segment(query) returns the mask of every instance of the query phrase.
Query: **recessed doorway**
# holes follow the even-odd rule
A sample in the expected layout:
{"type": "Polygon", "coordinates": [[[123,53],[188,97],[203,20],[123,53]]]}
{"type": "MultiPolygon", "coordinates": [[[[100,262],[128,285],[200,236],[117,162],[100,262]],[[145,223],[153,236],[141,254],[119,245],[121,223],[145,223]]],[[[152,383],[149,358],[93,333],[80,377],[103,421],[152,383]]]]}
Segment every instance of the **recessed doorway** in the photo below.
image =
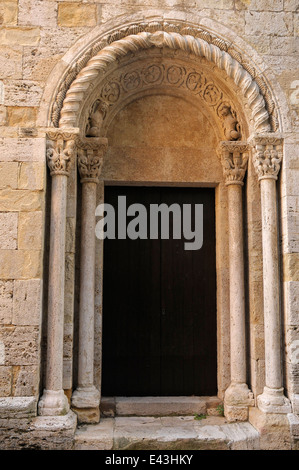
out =
{"type": "MultiPolygon", "coordinates": [[[[126,206],[136,203],[142,204],[149,210],[150,204],[177,204],[183,209],[183,204],[191,204],[191,209],[196,204],[203,204],[203,244],[199,250],[185,250],[186,238],[176,239],[172,237],[171,229],[169,239],[117,239],[104,239],[102,381],[102,396],[208,396],[217,395],[217,345],[216,322],[216,258],[215,235],[215,190],[212,188],[105,186],[105,203],[112,204],[117,214],[118,196],[126,196],[126,206]]],[[[194,230],[194,210],[192,226],[194,230]]],[[[116,217],[116,234],[118,229],[116,217]]]]}

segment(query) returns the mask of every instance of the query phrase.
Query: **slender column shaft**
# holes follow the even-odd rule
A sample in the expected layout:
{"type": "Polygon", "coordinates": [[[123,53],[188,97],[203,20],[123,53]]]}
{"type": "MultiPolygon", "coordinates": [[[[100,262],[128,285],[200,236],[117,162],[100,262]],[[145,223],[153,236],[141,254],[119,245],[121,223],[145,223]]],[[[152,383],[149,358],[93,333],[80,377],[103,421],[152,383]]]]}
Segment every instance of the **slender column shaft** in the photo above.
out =
{"type": "Polygon", "coordinates": [[[231,381],[234,383],[246,383],[246,365],[245,342],[245,309],[244,286],[244,266],[243,243],[242,199],[242,186],[238,184],[233,184],[228,186],[229,231],[229,253],[230,265],[229,269],[230,275],[230,326],[231,348],[231,381]]]}
{"type": "Polygon", "coordinates": [[[50,236],[49,271],[48,308],[49,313],[48,318],[47,355],[46,390],[62,390],[63,356],[63,329],[64,323],[63,319],[64,309],[64,302],[65,252],[66,204],[67,176],[63,175],[52,176],[51,211],[50,236]]]}
{"type": "Polygon", "coordinates": [[[47,150],[47,159],[52,178],[51,191],[50,249],[49,258],[48,310],[47,360],[46,379],[46,387],[39,403],[39,414],[47,416],[63,415],[67,413],[69,409],[68,401],[63,389],[63,346],[64,324],[64,295],[65,273],[65,246],[66,224],[67,182],[69,172],[69,164],[74,155],[76,132],[57,129],[48,133],[49,140],[47,150]]]}
{"type": "Polygon", "coordinates": [[[99,408],[100,394],[94,384],[94,334],[95,282],[95,227],[96,193],[97,185],[103,159],[103,154],[107,146],[107,139],[96,137],[81,138],[78,142],[78,163],[82,186],[81,231],[80,288],[79,329],[78,377],[78,386],[72,396],[72,405],[76,412],[80,422],[99,422],[99,408]]]}
{"type": "Polygon", "coordinates": [[[282,388],[281,356],[280,333],[279,290],[278,256],[277,237],[277,219],[276,196],[276,181],[273,179],[262,179],[261,184],[262,229],[263,253],[263,272],[264,294],[264,317],[265,339],[266,380],[266,386],[273,388],[282,388]]]}
{"type": "Polygon", "coordinates": [[[264,308],[265,350],[265,369],[266,381],[263,393],[258,396],[258,405],[261,411],[268,413],[287,413],[291,411],[289,400],[284,395],[282,375],[281,348],[280,303],[279,287],[277,213],[276,190],[276,182],[280,167],[283,151],[283,142],[281,137],[271,134],[269,135],[258,135],[253,138],[254,147],[253,162],[260,181],[261,195],[262,229],[263,261],[264,308]]]}
{"type": "Polygon", "coordinates": [[[81,237],[80,290],[79,347],[78,370],[78,386],[92,386],[94,382],[94,306],[95,284],[95,220],[96,198],[96,182],[84,182],[82,185],[82,222],[81,237]]]}
{"type": "Polygon", "coordinates": [[[244,262],[243,243],[243,220],[242,193],[243,181],[247,167],[248,153],[248,145],[244,142],[239,142],[227,141],[220,144],[219,151],[221,158],[225,180],[228,190],[228,213],[229,221],[228,225],[229,235],[229,280],[230,302],[230,350],[231,372],[231,383],[225,393],[224,402],[225,415],[229,421],[239,420],[244,421],[248,419],[248,406],[252,404],[252,400],[253,396],[246,383],[246,347],[245,324],[244,262]]]}

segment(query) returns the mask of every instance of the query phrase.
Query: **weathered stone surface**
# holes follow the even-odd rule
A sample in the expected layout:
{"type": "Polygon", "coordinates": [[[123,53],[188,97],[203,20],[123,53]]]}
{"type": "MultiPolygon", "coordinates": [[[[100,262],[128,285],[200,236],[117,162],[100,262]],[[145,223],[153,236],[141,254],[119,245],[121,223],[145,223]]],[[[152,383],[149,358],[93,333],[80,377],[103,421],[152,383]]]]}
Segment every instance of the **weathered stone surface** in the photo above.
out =
{"type": "Polygon", "coordinates": [[[11,80],[5,88],[5,100],[4,104],[7,106],[18,107],[26,106],[29,107],[33,107],[38,106],[41,98],[42,93],[42,89],[39,83],[35,82],[20,80],[15,81],[11,80]]]}
{"type": "Polygon", "coordinates": [[[299,253],[286,253],[283,257],[284,282],[291,281],[299,281],[299,268],[298,270],[299,262],[299,253]]]}
{"type": "Polygon", "coordinates": [[[0,138],[0,161],[3,162],[37,161],[44,162],[45,160],[45,153],[46,149],[45,144],[45,138],[13,138],[0,138]]]}
{"type": "Polygon", "coordinates": [[[0,397],[7,397],[11,395],[12,383],[12,367],[8,366],[0,366],[0,397]]]}
{"type": "Polygon", "coordinates": [[[219,450],[238,449],[242,450],[259,449],[259,437],[257,432],[249,423],[227,424],[223,418],[210,417],[199,421],[194,420],[193,416],[159,418],[149,417],[105,418],[97,425],[85,425],[78,428],[75,438],[75,449],[80,450],[150,450],[197,450],[210,449],[219,450]]]}
{"type": "Polygon", "coordinates": [[[42,260],[40,251],[34,250],[0,250],[0,275],[2,279],[22,279],[39,278],[41,274],[42,260]]]}
{"type": "Polygon", "coordinates": [[[36,108],[32,107],[23,107],[19,106],[15,107],[9,107],[8,105],[7,110],[7,122],[9,126],[29,127],[33,127],[35,126],[36,118],[36,108]]]}
{"type": "Polygon", "coordinates": [[[12,323],[15,325],[40,325],[41,321],[41,312],[42,290],[42,281],[38,279],[32,279],[28,280],[16,280],[14,284],[13,313],[12,323]]]}
{"type": "Polygon", "coordinates": [[[18,218],[18,213],[10,213],[0,212],[0,249],[4,249],[13,250],[17,248],[17,240],[18,218]]]}
{"type": "Polygon", "coordinates": [[[36,191],[23,190],[19,189],[19,190],[4,189],[0,191],[0,212],[11,211],[13,212],[18,211],[41,211],[43,204],[43,193],[36,191]]]}
{"type": "Polygon", "coordinates": [[[96,11],[96,6],[92,4],[82,4],[78,2],[74,2],[70,3],[60,3],[58,9],[58,25],[64,27],[74,27],[91,26],[95,26],[97,22],[96,11]]]}
{"type": "Polygon", "coordinates": [[[16,397],[33,396],[37,396],[39,392],[39,387],[40,373],[39,366],[14,366],[12,376],[12,395],[16,397]]]}
{"type": "Polygon", "coordinates": [[[19,212],[18,237],[18,245],[19,249],[40,250],[42,249],[43,237],[43,219],[44,215],[42,211],[37,211],[33,212],[19,212]]]}
{"type": "Polygon", "coordinates": [[[57,6],[56,2],[44,0],[24,0],[20,3],[19,10],[19,25],[34,26],[55,27],[57,19],[57,6]]]}
{"type": "Polygon", "coordinates": [[[0,324],[10,324],[12,320],[13,306],[13,299],[14,285],[13,281],[10,280],[6,281],[1,280],[0,283],[0,324]]]}
{"type": "Polygon", "coordinates": [[[0,45],[0,67],[1,69],[0,74],[0,78],[3,79],[5,78],[20,79],[22,78],[22,47],[17,45],[11,46],[13,45],[5,45],[7,46],[0,45]]]}
{"type": "Polygon", "coordinates": [[[18,1],[16,0],[3,0],[0,4],[0,24],[7,25],[15,25],[17,24],[18,14],[18,1]]]}
{"type": "Polygon", "coordinates": [[[3,418],[16,419],[32,417],[36,415],[37,399],[38,398],[30,396],[32,397],[14,397],[0,398],[0,415],[3,420],[3,418]]]}
{"type": "Polygon", "coordinates": [[[288,418],[286,414],[270,414],[261,412],[258,408],[250,408],[249,413],[249,421],[257,430],[260,434],[260,446],[262,450],[291,450],[291,438],[288,418]]]}
{"type": "Polygon", "coordinates": [[[0,189],[7,189],[5,188],[17,189],[18,185],[18,163],[16,162],[6,162],[4,163],[0,163],[0,189]]]}
{"type": "Polygon", "coordinates": [[[23,46],[30,45],[38,45],[40,38],[40,29],[36,27],[33,28],[29,27],[5,27],[0,30],[0,42],[2,45],[6,45],[10,46],[15,45],[23,46]]]}
{"type": "Polygon", "coordinates": [[[44,189],[45,185],[45,177],[46,167],[45,163],[40,162],[22,162],[19,167],[19,171],[18,186],[19,189],[38,190],[44,189]]]}
{"type": "Polygon", "coordinates": [[[0,339],[3,343],[5,347],[5,365],[9,365],[13,366],[20,365],[37,365],[39,362],[39,331],[38,327],[32,326],[33,327],[25,326],[0,326],[0,339]]]}

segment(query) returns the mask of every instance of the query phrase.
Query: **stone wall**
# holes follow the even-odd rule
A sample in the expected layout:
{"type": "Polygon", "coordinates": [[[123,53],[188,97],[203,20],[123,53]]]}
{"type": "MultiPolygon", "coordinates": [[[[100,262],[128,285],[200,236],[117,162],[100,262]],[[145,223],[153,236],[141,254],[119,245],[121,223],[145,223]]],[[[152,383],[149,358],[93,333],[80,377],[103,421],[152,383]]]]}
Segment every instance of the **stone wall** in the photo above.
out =
{"type": "MultiPolygon", "coordinates": [[[[40,348],[43,289],[44,236],[50,228],[45,222],[46,190],[45,136],[43,128],[48,125],[45,115],[56,86],[53,77],[60,80],[67,66],[95,32],[102,33],[132,21],[165,17],[195,22],[230,41],[257,64],[267,79],[276,101],[282,131],[285,138],[285,154],[279,181],[279,204],[281,216],[281,251],[282,306],[284,333],[283,340],[285,352],[285,387],[299,410],[299,208],[299,136],[299,5],[298,0],[196,0],[192,1],[178,0],[81,0],[3,0],[0,6],[0,397],[38,396],[40,384],[40,348]]],[[[69,182],[69,197],[67,217],[67,234],[65,320],[65,388],[70,389],[72,385],[73,312],[76,210],[76,170],[69,182]]],[[[254,372],[253,388],[260,392],[263,385],[254,379],[263,373],[263,326],[260,295],[261,273],[260,259],[256,259],[257,270],[249,275],[249,296],[251,330],[250,345],[251,368],[254,372]]],[[[252,246],[260,243],[260,219],[257,199],[258,184],[249,166],[252,184],[247,190],[247,198],[253,201],[254,209],[247,217],[247,233],[252,246]]],[[[254,267],[255,253],[251,250],[248,254],[254,267]]]]}

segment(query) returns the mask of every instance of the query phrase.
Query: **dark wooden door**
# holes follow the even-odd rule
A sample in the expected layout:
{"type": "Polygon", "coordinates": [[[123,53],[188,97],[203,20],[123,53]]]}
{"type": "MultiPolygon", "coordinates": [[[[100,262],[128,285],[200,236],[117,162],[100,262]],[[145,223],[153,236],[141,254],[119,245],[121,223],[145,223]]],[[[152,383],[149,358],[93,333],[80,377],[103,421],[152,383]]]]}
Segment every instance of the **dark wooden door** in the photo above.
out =
{"type": "Polygon", "coordinates": [[[168,396],[215,395],[217,391],[216,301],[215,221],[215,211],[214,190],[210,188],[135,187],[112,187],[105,187],[105,202],[113,205],[117,211],[118,195],[126,195],[127,206],[137,202],[142,204],[149,210],[150,204],[191,204],[203,204],[203,244],[201,250],[184,250],[185,239],[156,239],[136,240],[124,239],[104,239],[103,317],[102,396],[168,396]]]}

